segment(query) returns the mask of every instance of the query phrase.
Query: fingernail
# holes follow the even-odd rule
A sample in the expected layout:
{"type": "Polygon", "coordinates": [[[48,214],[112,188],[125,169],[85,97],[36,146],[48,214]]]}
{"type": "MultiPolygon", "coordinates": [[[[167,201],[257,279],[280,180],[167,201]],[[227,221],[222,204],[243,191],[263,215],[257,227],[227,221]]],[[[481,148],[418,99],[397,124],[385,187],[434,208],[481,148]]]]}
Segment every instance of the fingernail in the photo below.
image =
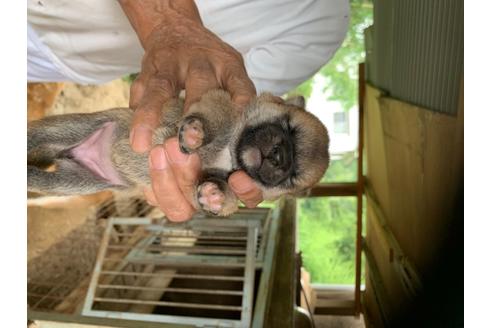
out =
{"type": "Polygon", "coordinates": [[[180,150],[179,145],[177,138],[173,138],[166,141],[164,146],[170,162],[171,162],[175,164],[183,164],[187,162],[190,157],[190,155],[185,154],[180,150]]]}
{"type": "Polygon", "coordinates": [[[138,125],[133,129],[131,130],[130,135],[130,139],[133,150],[137,152],[145,152],[149,150],[152,144],[152,130],[148,126],[142,125],[138,125]]]}
{"type": "Polygon", "coordinates": [[[153,148],[150,153],[150,163],[151,169],[159,170],[163,170],[167,168],[168,164],[166,154],[164,150],[161,146],[156,146],[158,147],[153,148]]]}
{"type": "Polygon", "coordinates": [[[230,184],[231,187],[235,193],[239,193],[244,194],[242,193],[247,193],[254,190],[256,186],[252,183],[251,183],[247,177],[239,176],[238,176],[233,179],[231,179],[230,184]]]}

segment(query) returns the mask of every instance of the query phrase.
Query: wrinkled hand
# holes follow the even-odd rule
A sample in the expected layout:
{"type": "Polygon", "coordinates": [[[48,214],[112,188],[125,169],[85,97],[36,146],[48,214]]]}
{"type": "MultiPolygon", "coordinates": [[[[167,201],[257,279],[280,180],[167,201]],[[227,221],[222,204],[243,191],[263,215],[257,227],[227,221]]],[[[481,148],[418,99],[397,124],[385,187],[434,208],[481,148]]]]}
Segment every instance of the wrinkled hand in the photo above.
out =
{"type": "MultiPolygon", "coordinates": [[[[195,210],[192,205],[193,192],[200,170],[200,160],[197,154],[188,155],[181,152],[177,138],[171,138],[162,145],[158,145],[151,150],[149,159],[150,165],[150,172],[152,180],[152,188],[148,188],[144,189],[144,193],[149,203],[155,206],[159,206],[169,219],[173,221],[185,221],[191,218],[195,210]]],[[[247,207],[253,208],[262,201],[262,193],[256,186],[251,178],[241,171],[237,171],[231,175],[228,182],[231,188],[247,207]]]]}
{"type": "MultiPolygon", "coordinates": [[[[177,97],[182,88],[186,90],[185,111],[205,93],[211,89],[221,88],[229,92],[238,111],[244,107],[255,94],[255,88],[245,71],[242,55],[203,26],[194,2],[185,0],[177,2],[161,0],[119,1],[140,39],[145,51],[140,74],[132,85],[130,93],[130,105],[135,111],[130,138],[133,150],[137,152],[145,152],[150,149],[152,141],[152,132],[160,123],[162,105],[170,99],[177,97]]],[[[201,166],[197,154],[187,155],[180,152],[175,138],[151,149],[149,162],[153,188],[144,191],[149,202],[159,206],[170,220],[181,221],[189,219],[195,210],[191,205],[192,189],[198,177],[201,166]]],[[[255,207],[262,199],[261,192],[244,172],[240,171],[230,176],[229,184],[238,197],[249,207],[255,207]]]]}

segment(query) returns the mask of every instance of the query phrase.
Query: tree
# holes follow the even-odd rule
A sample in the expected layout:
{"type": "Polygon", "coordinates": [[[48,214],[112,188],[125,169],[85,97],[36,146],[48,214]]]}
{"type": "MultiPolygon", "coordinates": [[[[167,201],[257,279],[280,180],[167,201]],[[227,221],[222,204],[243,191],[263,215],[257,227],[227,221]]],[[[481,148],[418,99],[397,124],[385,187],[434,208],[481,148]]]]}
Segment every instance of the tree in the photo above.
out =
{"type": "MultiPolygon", "coordinates": [[[[324,66],[320,70],[317,74],[325,80],[324,90],[328,100],[339,101],[344,109],[348,110],[357,104],[357,97],[358,63],[362,62],[365,58],[364,49],[364,37],[363,33],[364,29],[372,23],[373,10],[372,1],[368,0],[351,0],[351,17],[347,35],[342,45],[331,60],[324,66]]],[[[304,95],[307,99],[310,95],[312,90],[313,77],[300,85],[295,89],[295,93],[304,95]]]]}

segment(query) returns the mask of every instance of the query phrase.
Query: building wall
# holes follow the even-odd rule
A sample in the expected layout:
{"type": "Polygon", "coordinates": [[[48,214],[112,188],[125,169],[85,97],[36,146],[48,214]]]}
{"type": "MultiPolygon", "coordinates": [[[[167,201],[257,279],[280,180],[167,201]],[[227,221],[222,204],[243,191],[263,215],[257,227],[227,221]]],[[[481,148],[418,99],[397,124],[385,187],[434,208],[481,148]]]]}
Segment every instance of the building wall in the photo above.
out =
{"type": "MultiPolygon", "coordinates": [[[[442,256],[441,248],[446,237],[454,227],[457,221],[452,221],[456,202],[463,184],[463,84],[461,90],[456,117],[432,111],[390,98],[374,87],[367,84],[365,106],[365,133],[367,161],[367,180],[387,221],[390,230],[394,235],[403,252],[415,268],[420,279],[424,282],[435,262],[442,256]]],[[[367,245],[375,260],[377,269],[381,275],[387,300],[386,310],[394,314],[411,305],[415,300],[402,283],[401,276],[395,266],[391,246],[377,219],[377,212],[372,203],[368,201],[366,235],[367,245]]],[[[375,300],[374,289],[379,287],[373,285],[370,278],[370,268],[366,267],[366,279],[370,316],[375,317],[381,315],[374,310],[381,304],[374,305],[375,300]]]]}
{"type": "Polygon", "coordinates": [[[324,82],[315,78],[313,85],[313,89],[306,105],[307,109],[319,118],[328,130],[330,138],[330,154],[333,159],[335,159],[345,153],[349,152],[353,152],[357,149],[358,141],[358,111],[355,106],[347,111],[344,110],[339,102],[335,101],[328,101],[328,96],[324,90],[324,82]],[[339,132],[335,127],[335,113],[341,113],[344,111],[346,114],[348,128],[346,132],[339,132]]]}
{"type": "MultiPolygon", "coordinates": [[[[428,307],[428,317],[433,319],[434,325],[425,322],[428,327],[449,327],[441,321],[444,317],[457,318],[446,299],[458,299],[462,288],[459,272],[462,272],[462,246],[463,215],[459,213],[463,186],[463,47],[463,0],[374,0],[374,25],[365,30],[366,65],[365,134],[365,149],[367,156],[367,180],[377,202],[367,201],[366,245],[374,260],[372,271],[377,271],[382,283],[376,284],[370,268],[366,265],[367,298],[367,311],[381,324],[381,314],[396,316],[412,309],[428,307]],[[445,283],[449,285],[428,297],[428,291],[445,283]],[[385,217],[386,228],[381,226],[378,217],[385,217]],[[451,289],[455,294],[448,294],[451,289]]],[[[413,311],[413,319],[424,312],[413,311]]],[[[422,327],[414,322],[413,327],[422,327]]]]}

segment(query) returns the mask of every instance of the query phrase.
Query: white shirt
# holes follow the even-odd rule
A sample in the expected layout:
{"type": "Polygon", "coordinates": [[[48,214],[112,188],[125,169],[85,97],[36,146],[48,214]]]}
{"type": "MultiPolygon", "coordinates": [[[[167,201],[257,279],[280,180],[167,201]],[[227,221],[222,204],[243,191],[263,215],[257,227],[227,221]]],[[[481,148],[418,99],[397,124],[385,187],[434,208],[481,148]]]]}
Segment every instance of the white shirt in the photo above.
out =
{"type": "MultiPolygon", "coordinates": [[[[345,37],[349,20],[349,0],[195,0],[204,25],[236,49],[243,55],[247,72],[259,92],[266,91],[282,94],[290,90],[311,76],[333,56],[345,37]]],[[[136,34],[116,0],[28,0],[28,81],[54,81],[69,80],[83,84],[103,83],[131,73],[139,72],[143,51],[136,34]]]]}

